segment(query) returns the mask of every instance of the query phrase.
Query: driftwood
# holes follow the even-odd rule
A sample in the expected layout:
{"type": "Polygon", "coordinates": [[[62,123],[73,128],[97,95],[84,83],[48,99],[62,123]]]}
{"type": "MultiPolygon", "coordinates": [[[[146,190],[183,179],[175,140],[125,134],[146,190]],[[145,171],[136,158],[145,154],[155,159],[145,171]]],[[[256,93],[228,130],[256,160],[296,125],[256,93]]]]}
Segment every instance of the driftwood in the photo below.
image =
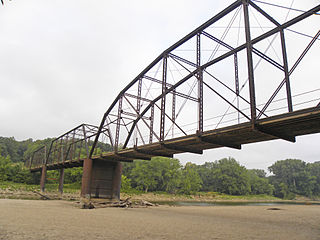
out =
{"type": "Polygon", "coordinates": [[[130,196],[129,198],[115,202],[109,202],[111,201],[103,202],[97,202],[91,201],[84,203],[83,204],[82,208],[88,209],[97,208],[106,208],[110,207],[127,208],[137,208],[141,207],[158,206],[154,204],[144,200],[141,200],[136,202],[132,202],[130,196]]]}
{"type": "Polygon", "coordinates": [[[140,200],[140,205],[143,206],[155,206],[155,204],[149,202],[144,200],[140,200]]]}
{"type": "Polygon", "coordinates": [[[94,207],[97,208],[102,208],[113,207],[117,207],[126,208],[131,207],[132,203],[130,199],[132,198],[126,198],[128,199],[117,201],[119,202],[103,202],[93,203],[94,207]]]}
{"type": "Polygon", "coordinates": [[[46,200],[51,200],[49,197],[36,191],[31,191],[34,193],[35,193],[39,195],[46,200]]]}

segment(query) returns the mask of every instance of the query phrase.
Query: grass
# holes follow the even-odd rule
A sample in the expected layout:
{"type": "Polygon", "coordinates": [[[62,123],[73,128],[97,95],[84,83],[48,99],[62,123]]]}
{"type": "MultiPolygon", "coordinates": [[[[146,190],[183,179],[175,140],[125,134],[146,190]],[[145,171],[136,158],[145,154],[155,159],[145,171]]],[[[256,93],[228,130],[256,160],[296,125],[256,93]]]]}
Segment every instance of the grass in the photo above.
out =
{"type": "MultiPolygon", "coordinates": [[[[121,197],[123,198],[130,197],[140,199],[144,199],[150,201],[215,201],[276,201],[283,201],[283,199],[268,195],[243,195],[237,196],[224,194],[216,192],[199,192],[195,194],[191,195],[181,194],[172,194],[165,192],[150,192],[146,193],[135,189],[131,189],[128,191],[121,191],[121,197]]],[[[23,183],[17,183],[6,181],[0,181],[0,190],[29,192],[36,191],[40,192],[40,185],[31,185],[23,183]]],[[[81,183],[73,183],[71,184],[64,184],[63,193],[70,194],[80,195],[81,183]]],[[[54,193],[58,193],[58,183],[46,183],[46,192],[56,194],[54,193]]],[[[295,200],[301,201],[306,200],[306,201],[310,200],[319,201],[319,197],[315,197],[311,199],[303,197],[303,199],[296,198],[295,200]]]]}
{"type": "Polygon", "coordinates": [[[31,185],[23,183],[17,183],[6,181],[0,181],[0,189],[4,190],[15,191],[36,191],[40,190],[40,186],[38,185],[31,185]]]}
{"type": "MultiPolygon", "coordinates": [[[[34,185],[22,183],[18,183],[6,181],[0,181],[0,189],[4,190],[15,191],[40,191],[40,186],[38,185],[34,185]]],[[[80,191],[81,185],[78,183],[74,183],[70,184],[64,184],[63,188],[65,193],[80,193],[80,191]]],[[[46,191],[49,192],[58,192],[58,184],[46,184],[46,191]]]]}

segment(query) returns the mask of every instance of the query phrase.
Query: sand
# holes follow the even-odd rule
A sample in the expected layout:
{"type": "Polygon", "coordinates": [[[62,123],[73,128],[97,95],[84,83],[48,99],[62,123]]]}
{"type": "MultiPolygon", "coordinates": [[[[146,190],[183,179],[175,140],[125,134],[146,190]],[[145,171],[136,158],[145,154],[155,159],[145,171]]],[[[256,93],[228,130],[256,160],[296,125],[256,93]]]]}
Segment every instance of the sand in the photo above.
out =
{"type": "Polygon", "coordinates": [[[39,240],[46,239],[124,239],[216,239],[301,239],[305,240],[320,239],[320,205],[284,205],[272,206],[272,208],[280,208],[280,210],[268,210],[269,206],[185,206],[177,207],[163,206],[147,208],[123,209],[116,208],[80,209],[74,202],[62,201],[18,200],[0,199],[0,240],[23,239],[39,240]]]}

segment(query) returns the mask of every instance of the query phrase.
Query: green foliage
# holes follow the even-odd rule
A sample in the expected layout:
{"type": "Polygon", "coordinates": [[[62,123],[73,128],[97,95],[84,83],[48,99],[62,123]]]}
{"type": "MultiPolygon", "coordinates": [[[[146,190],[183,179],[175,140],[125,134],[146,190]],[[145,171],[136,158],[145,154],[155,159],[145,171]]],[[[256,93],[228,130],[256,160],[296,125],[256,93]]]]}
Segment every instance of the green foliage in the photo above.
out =
{"type": "Polygon", "coordinates": [[[189,162],[188,162],[182,171],[182,176],[180,188],[180,192],[186,194],[194,194],[200,190],[201,188],[202,181],[197,171],[197,167],[196,165],[189,162]]]}
{"type": "Polygon", "coordinates": [[[270,179],[275,188],[275,195],[280,197],[289,199],[294,198],[295,194],[307,196],[319,195],[320,193],[319,189],[320,179],[320,166],[319,162],[308,164],[301,160],[295,159],[287,159],[278,161],[268,168],[270,172],[274,174],[270,179]]]}
{"type": "Polygon", "coordinates": [[[249,178],[249,180],[251,188],[250,194],[254,194],[256,195],[261,194],[265,194],[272,195],[274,190],[274,189],[273,185],[271,185],[266,177],[265,178],[266,174],[263,170],[256,171],[259,169],[251,169],[253,170],[248,170],[249,178]]]}
{"type": "Polygon", "coordinates": [[[133,178],[136,183],[139,190],[145,190],[145,192],[148,192],[148,190],[154,190],[157,184],[156,178],[157,178],[161,177],[154,167],[154,161],[150,160],[152,161],[139,161],[135,163],[135,168],[133,168],[131,174],[133,178]]]}
{"type": "Polygon", "coordinates": [[[9,173],[8,170],[11,163],[10,157],[9,156],[5,157],[4,157],[0,155],[0,181],[7,181],[9,177],[9,173]]]}
{"type": "Polygon", "coordinates": [[[22,162],[27,159],[31,157],[32,152],[44,145],[48,146],[49,147],[52,140],[51,138],[46,138],[48,139],[34,141],[31,139],[26,140],[22,141],[17,141],[12,137],[8,138],[4,137],[0,137],[0,148],[1,156],[6,157],[6,156],[10,156],[12,162],[22,162]]]}
{"type": "Polygon", "coordinates": [[[25,183],[30,184],[34,183],[38,180],[39,174],[31,174],[29,170],[24,167],[23,163],[19,162],[15,163],[12,162],[9,156],[5,157],[4,157],[0,155],[0,181],[10,181],[18,183],[25,183]]]}
{"type": "Polygon", "coordinates": [[[250,188],[249,177],[247,173],[247,170],[232,158],[225,158],[217,161],[217,167],[214,172],[214,174],[216,177],[217,187],[217,191],[220,192],[233,195],[245,195],[250,193],[250,188]]]}
{"type": "Polygon", "coordinates": [[[312,177],[311,182],[312,180],[312,194],[318,196],[320,196],[320,161],[316,162],[307,164],[307,170],[310,174],[312,177]]]}
{"type": "Polygon", "coordinates": [[[82,167],[74,167],[76,168],[72,168],[66,169],[64,171],[64,183],[68,183],[66,184],[72,183],[76,183],[81,184],[82,179],[83,169],[82,167]]]}
{"type": "Polygon", "coordinates": [[[198,173],[202,181],[202,186],[201,190],[203,191],[210,192],[215,192],[217,189],[216,177],[214,174],[214,172],[217,167],[217,163],[215,162],[207,162],[197,167],[198,171],[198,173]]]}
{"type": "Polygon", "coordinates": [[[253,174],[259,177],[260,178],[265,178],[266,176],[266,172],[264,170],[260,169],[249,169],[248,171],[253,174]]]}
{"type": "Polygon", "coordinates": [[[124,175],[122,175],[121,178],[121,191],[124,192],[128,193],[129,192],[132,190],[131,184],[131,180],[124,175]]]}

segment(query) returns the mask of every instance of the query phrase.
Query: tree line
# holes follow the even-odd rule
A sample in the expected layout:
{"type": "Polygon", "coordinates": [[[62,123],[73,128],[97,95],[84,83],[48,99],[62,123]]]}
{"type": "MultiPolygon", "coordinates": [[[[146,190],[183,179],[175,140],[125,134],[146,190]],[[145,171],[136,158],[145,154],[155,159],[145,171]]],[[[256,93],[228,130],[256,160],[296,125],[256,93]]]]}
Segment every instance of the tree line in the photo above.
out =
{"type": "MultiPolygon", "coordinates": [[[[295,195],[312,196],[320,196],[320,161],[313,163],[307,163],[301,160],[295,159],[280,160],[271,165],[268,169],[272,175],[268,176],[264,170],[258,169],[247,169],[233,158],[225,158],[211,162],[207,162],[201,165],[197,165],[190,162],[183,166],[178,159],[161,157],[155,157],[148,161],[137,160],[132,163],[123,163],[122,190],[127,191],[138,190],[147,192],[152,191],[159,191],[171,193],[193,194],[199,192],[216,192],[234,195],[263,194],[272,195],[283,198],[292,199],[295,195]]],[[[6,138],[0,137],[0,181],[7,181],[20,182],[30,184],[39,184],[40,173],[31,173],[23,166],[23,160],[29,157],[33,151],[44,144],[49,145],[52,139],[39,140],[35,141],[31,139],[19,142],[12,138],[6,138]]],[[[70,169],[65,169],[65,183],[81,183],[82,172],[82,168],[74,168],[70,169]]],[[[58,171],[48,171],[48,183],[55,183],[59,177],[58,171]]]]}
{"type": "Polygon", "coordinates": [[[201,165],[197,165],[192,163],[187,163],[184,167],[180,164],[179,160],[160,157],[156,157],[149,161],[136,161],[133,163],[124,163],[123,174],[125,177],[126,186],[146,191],[165,191],[171,193],[184,193],[189,194],[201,191],[206,192],[216,192],[234,195],[265,194],[288,199],[293,199],[295,195],[312,196],[320,196],[320,162],[310,163],[306,163],[302,160],[294,159],[279,160],[269,167],[268,169],[272,175],[268,176],[264,170],[258,169],[247,169],[233,158],[225,158],[212,162],[207,162],[201,165]]]}

